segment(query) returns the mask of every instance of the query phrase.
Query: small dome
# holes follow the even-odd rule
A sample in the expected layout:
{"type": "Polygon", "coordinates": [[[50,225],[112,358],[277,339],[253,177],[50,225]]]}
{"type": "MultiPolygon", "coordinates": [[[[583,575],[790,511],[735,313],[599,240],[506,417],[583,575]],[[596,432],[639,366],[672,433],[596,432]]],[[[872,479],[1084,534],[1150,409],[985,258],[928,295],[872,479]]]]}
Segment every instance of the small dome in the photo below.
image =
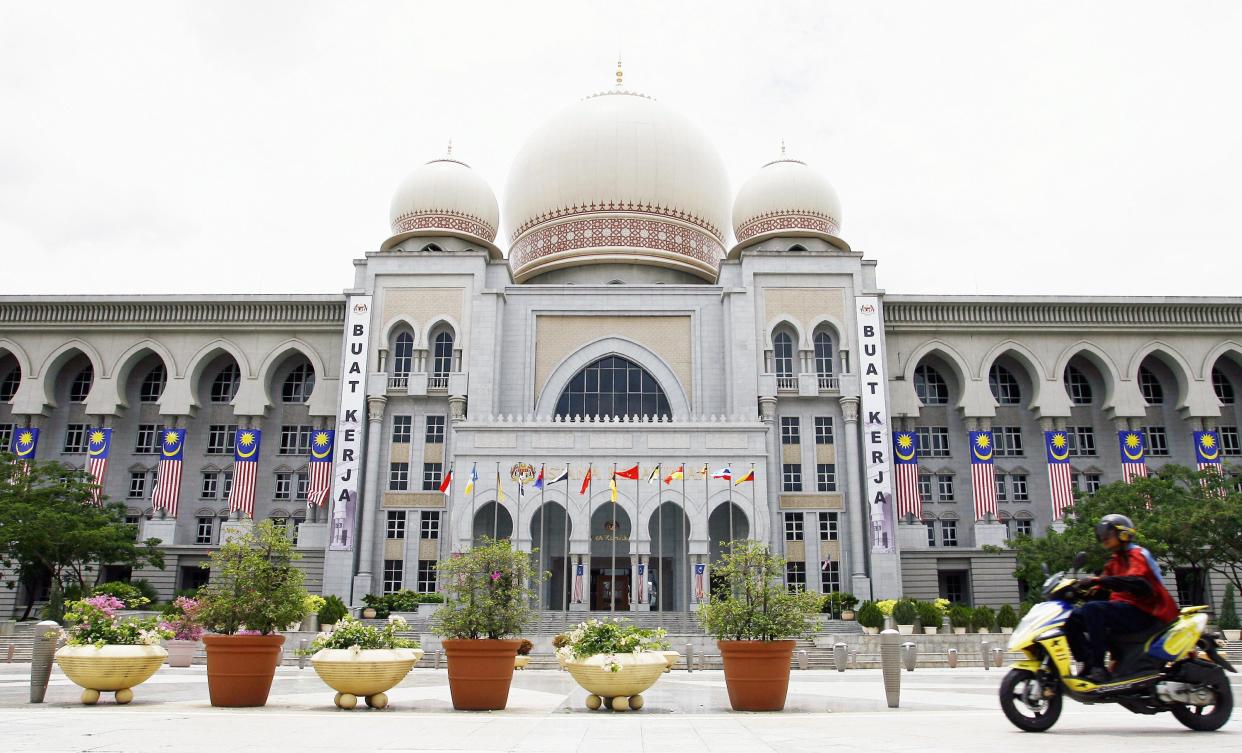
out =
{"type": "Polygon", "coordinates": [[[490,186],[466,164],[449,156],[428,162],[414,169],[402,183],[394,195],[390,210],[392,236],[383,244],[382,249],[387,250],[409,237],[435,235],[450,235],[481,242],[492,249],[499,223],[499,211],[496,197],[490,186]]]}
{"type": "Polygon", "coordinates": [[[511,235],[509,262],[518,283],[550,270],[592,264],[639,264],[674,269],[714,282],[722,256],[729,204],[727,176],[721,156],[701,131],[683,116],[651,98],[621,89],[589,97],[562,111],[530,136],[513,163],[505,192],[505,227],[511,235]]]}
{"type": "Polygon", "coordinates": [[[734,234],[739,245],[747,245],[758,240],[780,235],[825,236],[839,236],[842,209],[837,193],[823,176],[800,161],[783,158],[767,164],[741,187],[734,202],[732,215],[734,234]]]}

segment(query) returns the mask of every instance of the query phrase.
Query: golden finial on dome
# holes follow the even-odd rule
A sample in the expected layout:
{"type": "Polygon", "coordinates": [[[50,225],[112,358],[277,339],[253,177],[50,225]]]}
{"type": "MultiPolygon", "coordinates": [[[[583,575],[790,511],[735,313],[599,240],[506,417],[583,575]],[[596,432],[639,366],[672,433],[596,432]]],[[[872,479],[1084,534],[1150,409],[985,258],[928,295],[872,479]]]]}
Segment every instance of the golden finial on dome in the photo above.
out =
{"type": "Polygon", "coordinates": [[[616,86],[620,88],[623,84],[623,79],[622,60],[619,53],[618,58],[616,72],[616,86]]]}
{"type": "Polygon", "coordinates": [[[783,137],[781,137],[780,142],[780,157],[783,159],[786,155],[786,148],[785,141],[783,137]]]}
{"type": "Polygon", "coordinates": [[[452,155],[452,141],[451,136],[448,140],[446,150],[446,156],[451,157],[452,155]]]}

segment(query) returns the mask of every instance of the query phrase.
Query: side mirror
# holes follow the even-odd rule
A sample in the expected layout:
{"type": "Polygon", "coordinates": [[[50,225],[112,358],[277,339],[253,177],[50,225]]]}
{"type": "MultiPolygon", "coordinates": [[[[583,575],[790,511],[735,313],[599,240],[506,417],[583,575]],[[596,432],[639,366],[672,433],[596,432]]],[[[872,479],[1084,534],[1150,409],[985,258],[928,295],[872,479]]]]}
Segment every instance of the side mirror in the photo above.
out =
{"type": "Polygon", "coordinates": [[[1073,560],[1073,570],[1079,570],[1086,563],[1088,556],[1085,551],[1079,551],[1075,556],[1073,560]]]}

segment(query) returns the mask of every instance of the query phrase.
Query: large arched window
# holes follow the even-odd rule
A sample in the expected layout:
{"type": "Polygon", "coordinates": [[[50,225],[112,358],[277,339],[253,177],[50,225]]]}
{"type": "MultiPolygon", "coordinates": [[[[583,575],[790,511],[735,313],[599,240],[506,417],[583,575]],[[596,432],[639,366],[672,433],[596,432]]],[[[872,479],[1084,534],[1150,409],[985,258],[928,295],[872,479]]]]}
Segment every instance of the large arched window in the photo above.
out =
{"type": "Polygon", "coordinates": [[[773,337],[774,355],[774,369],[777,377],[792,377],[794,373],[794,352],[792,336],[786,332],[779,332],[773,337]]]}
{"type": "Polygon", "coordinates": [[[213,378],[210,390],[210,402],[215,403],[228,403],[233,400],[240,385],[240,369],[236,363],[229,363],[213,378]]]}
{"type": "Polygon", "coordinates": [[[833,343],[831,335],[825,331],[821,330],[815,334],[813,342],[816,371],[819,377],[831,376],[833,372],[833,343]]]}
{"type": "Polygon", "coordinates": [[[19,366],[15,366],[8,371],[0,382],[0,402],[8,402],[12,400],[20,386],[22,374],[19,366]]]}
{"type": "Polygon", "coordinates": [[[316,379],[314,370],[310,363],[304,362],[294,368],[286,378],[282,386],[282,403],[306,403],[314,389],[316,379]]]}
{"type": "Polygon", "coordinates": [[[588,365],[574,376],[559,397],[555,415],[564,417],[583,416],[618,417],[640,416],[671,418],[671,410],[665,393],[652,375],[640,366],[622,357],[607,356],[588,365]]]}
{"type": "Polygon", "coordinates": [[[399,376],[408,376],[412,369],[413,344],[414,340],[411,333],[404,331],[396,335],[392,352],[392,374],[399,376]]]}
{"type": "MultiPolygon", "coordinates": [[[[1236,396],[1234,388],[1227,375],[1219,368],[1212,369],[1212,382],[1215,393],[1222,404],[1233,405],[1236,401],[1236,396]]],[[[0,394],[0,399],[3,399],[2,394],[0,394]]],[[[18,376],[20,379],[20,372],[18,376]]]]}
{"type": "Polygon", "coordinates": [[[448,331],[441,331],[434,338],[433,353],[432,376],[446,378],[452,369],[454,342],[453,334],[448,331]]]}
{"type": "Polygon", "coordinates": [[[1007,368],[995,363],[991,368],[989,374],[989,384],[993,397],[999,405],[1016,405],[1021,403],[1021,389],[1015,376],[1007,368]]]}
{"type": "Polygon", "coordinates": [[[1064,382],[1072,404],[1077,405],[1090,405],[1093,401],[1093,391],[1088,377],[1079,369],[1072,366],[1067,366],[1064,373],[1064,382]]]}
{"type": "Polygon", "coordinates": [[[76,374],[70,386],[69,397],[70,401],[75,402],[85,402],[90,392],[93,382],[93,369],[92,365],[88,364],[76,374]]]}
{"type": "Polygon", "coordinates": [[[149,403],[157,402],[162,394],[166,384],[166,371],[163,365],[159,364],[150,370],[144,378],[140,386],[140,402],[149,403]]]}
{"type": "Polygon", "coordinates": [[[947,383],[938,371],[928,365],[919,365],[914,371],[914,384],[917,396],[924,405],[944,405],[948,403],[949,397],[947,383]]]}
{"type": "Polygon", "coordinates": [[[1161,405],[1164,401],[1164,395],[1163,388],[1158,377],[1151,370],[1146,367],[1140,367],[1138,375],[1139,386],[1145,402],[1149,405],[1161,405]]]}

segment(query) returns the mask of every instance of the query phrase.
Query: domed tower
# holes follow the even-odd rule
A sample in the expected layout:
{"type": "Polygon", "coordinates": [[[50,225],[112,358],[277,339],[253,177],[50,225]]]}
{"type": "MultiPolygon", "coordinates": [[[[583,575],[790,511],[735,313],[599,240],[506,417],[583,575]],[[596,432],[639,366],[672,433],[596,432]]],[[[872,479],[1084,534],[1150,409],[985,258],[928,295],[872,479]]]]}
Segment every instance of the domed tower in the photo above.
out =
{"type": "Polygon", "coordinates": [[[819,238],[842,250],[849,250],[848,245],[839,237],[842,215],[840,201],[836,192],[823,175],[807,166],[804,162],[786,157],[782,146],[782,157],[766,164],[740,188],[733,205],[732,218],[736,245],[730,255],[734,256],[742,249],[775,237],[800,237],[819,238]]]}
{"type": "Polygon", "coordinates": [[[513,163],[505,192],[504,216],[511,243],[508,259],[515,281],[524,282],[551,271],[589,265],[640,265],[679,271],[688,280],[715,282],[724,250],[729,203],[728,179],[721,157],[702,132],[687,119],[652,98],[621,88],[619,76],[617,89],[590,96],[561,112],[531,135],[513,163]]]}
{"type": "Polygon", "coordinates": [[[432,160],[414,169],[400,185],[393,197],[390,209],[391,237],[382,244],[381,251],[391,250],[411,237],[440,236],[456,237],[475,244],[481,244],[495,254],[500,254],[494,243],[499,223],[499,211],[495,194],[485,180],[463,162],[450,155],[432,160]]]}

